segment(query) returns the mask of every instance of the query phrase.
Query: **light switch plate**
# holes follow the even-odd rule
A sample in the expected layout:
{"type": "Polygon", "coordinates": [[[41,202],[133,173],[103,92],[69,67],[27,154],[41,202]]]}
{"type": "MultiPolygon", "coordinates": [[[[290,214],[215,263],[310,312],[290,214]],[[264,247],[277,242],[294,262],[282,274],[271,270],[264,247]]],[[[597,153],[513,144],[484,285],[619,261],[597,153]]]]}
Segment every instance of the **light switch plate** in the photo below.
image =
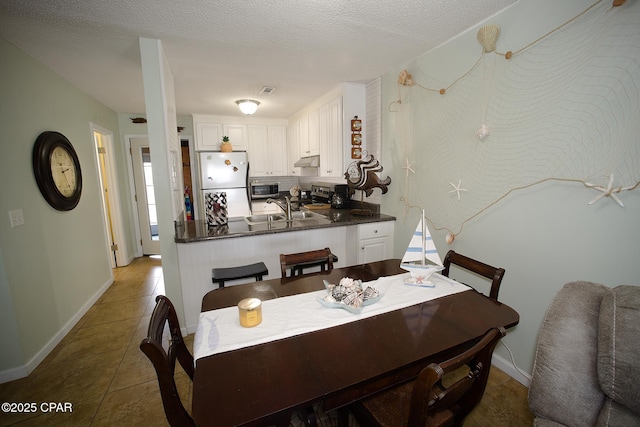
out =
{"type": "Polygon", "coordinates": [[[9,212],[10,220],[12,229],[14,227],[25,225],[24,224],[24,218],[22,209],[18,209],[10,211],[9,212]]]}

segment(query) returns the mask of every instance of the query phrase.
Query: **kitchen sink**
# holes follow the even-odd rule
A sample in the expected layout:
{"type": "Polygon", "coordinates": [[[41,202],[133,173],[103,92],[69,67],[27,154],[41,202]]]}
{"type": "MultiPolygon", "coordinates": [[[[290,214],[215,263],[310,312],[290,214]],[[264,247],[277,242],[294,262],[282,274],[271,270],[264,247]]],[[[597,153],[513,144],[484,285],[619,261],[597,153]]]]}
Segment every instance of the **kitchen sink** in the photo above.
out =
{"type": "MultiPolygon", "coordinates": [[[[253,215],[244,217],[245,222],[250,225],[254,225],[263,224],[271,222],[281,222],[286,221],[286,216],[283,212],[282,214],[265,214],[253,215]]],[[[322,215],[314,212],[306,211],[293,211],[292,214],[292,219],[297,221],[302,220],[314,219],[321,218],[326,218],[322,215]]]]}
{"type": "Polygon", "coordinates": [[[292,219],[296,219],[300,220],[307,219],[324,218],[326,217],[322,215],[314,212],[308,211],[295,211],[293,212],[292,213],[292,219]]]}
{"type": "Polygon", "coordinates": [[[253,215],[244,217],[244,219],[249,225],[253,225],[265,223],[269,222],[282,221],[286,220],[285,214],[260,214],[258,215],[253,215]]]}

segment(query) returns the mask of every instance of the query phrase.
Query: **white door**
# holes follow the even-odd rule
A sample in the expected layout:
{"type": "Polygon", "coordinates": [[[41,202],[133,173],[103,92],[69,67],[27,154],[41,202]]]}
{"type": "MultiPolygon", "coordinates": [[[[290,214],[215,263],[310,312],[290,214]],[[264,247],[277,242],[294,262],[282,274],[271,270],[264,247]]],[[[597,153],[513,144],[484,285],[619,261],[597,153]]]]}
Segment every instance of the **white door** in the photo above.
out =
{"type": "Polygon", "coordinates": [[[107,231],[108,244],[110,252],[110,259],[111,267],[113,268],[118,267],[116,253],[117,246],[112,219],[112,209],[110,197],[110,193],[108,184],[109,176],[108,177],[109,170],[107,166],[108,161],[106,147],[103,141],[103,134],[100,133],[94,130],[94,139],[96,146],[98,161],[99,174],[102,192],[103,209],[107,231]]]}
{"type": "Polygon", "coordinates": [[[144,255],[156,255],[161,253],[157,217],[150,151],[148,138],[131,138],[131,151],[134,176],[137,208],[141,235],[141,243],[144,255]]]}
{"type": "Polygon", "coordinates": [[[91,123],[91,129],[93,136],[96,151],[95,152],[99,173],[100,183],[102,190],[103,213],[104,217],[105,233],[109,251],[111,252],[110,261],[112,268],[127,265],[129,259],[128,255],[124,229],[122,223],[120,201],[115,164],[115,162],[111,160],[115,158],[112,132],[95,124],[91,123]]]}

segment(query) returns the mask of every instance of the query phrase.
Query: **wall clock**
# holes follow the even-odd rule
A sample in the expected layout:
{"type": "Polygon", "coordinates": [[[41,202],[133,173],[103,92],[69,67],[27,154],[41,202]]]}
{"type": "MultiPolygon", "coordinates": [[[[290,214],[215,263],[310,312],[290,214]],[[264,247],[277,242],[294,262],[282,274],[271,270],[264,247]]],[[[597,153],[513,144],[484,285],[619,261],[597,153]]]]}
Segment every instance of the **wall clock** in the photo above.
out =
{"type": "Polygon", "coordinates": [[[34,144],[32,156],[34,175],[40,191],[47,202],[54,208],[61,211],[69,211],[76,207],[80,199],[82,187],[82,178],[80,165],[78,157],[70,141],[60,133],[52,131],[47,131],[40,134],[34,144]]]}

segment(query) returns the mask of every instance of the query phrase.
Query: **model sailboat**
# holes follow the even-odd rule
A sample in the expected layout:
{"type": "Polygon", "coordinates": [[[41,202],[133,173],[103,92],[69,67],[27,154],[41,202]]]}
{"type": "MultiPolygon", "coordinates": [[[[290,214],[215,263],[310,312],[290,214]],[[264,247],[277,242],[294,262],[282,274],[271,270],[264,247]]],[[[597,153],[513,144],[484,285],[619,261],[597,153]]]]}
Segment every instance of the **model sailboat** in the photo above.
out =
{"type": "Polygon", "coordinates": [[[424,209],[422,215],[406,251],[401,263],[401,268],[410,272],[412,277],[405,279],[405,284],[419,286],[434,287],[433,282],[429,281],[429,277],[434,273],[444,269],[438,253],[425,221],[424,209]]]}

